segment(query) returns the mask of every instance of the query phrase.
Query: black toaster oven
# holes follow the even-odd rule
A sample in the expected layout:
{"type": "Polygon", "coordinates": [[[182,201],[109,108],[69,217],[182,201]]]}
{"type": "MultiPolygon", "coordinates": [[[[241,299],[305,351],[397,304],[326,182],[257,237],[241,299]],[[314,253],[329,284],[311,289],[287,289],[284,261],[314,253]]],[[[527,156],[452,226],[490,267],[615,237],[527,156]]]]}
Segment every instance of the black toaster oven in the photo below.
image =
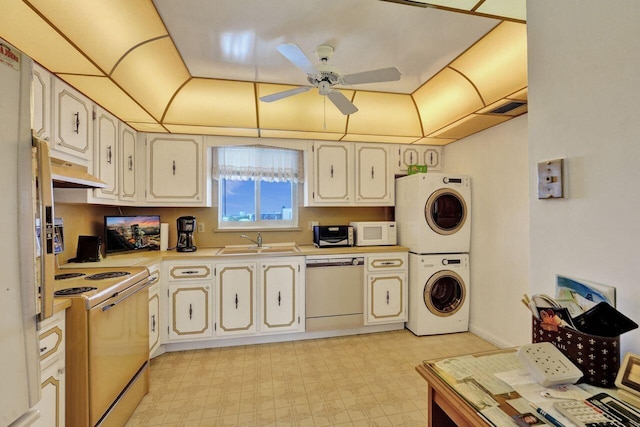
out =
{"type": "Polygon", "coordinates": [[[354,235],[352,226],[344,225],[333,225],[329,226],[313,226],[313,239],[315,247],[347,247],[354,246],[354,235]]]}

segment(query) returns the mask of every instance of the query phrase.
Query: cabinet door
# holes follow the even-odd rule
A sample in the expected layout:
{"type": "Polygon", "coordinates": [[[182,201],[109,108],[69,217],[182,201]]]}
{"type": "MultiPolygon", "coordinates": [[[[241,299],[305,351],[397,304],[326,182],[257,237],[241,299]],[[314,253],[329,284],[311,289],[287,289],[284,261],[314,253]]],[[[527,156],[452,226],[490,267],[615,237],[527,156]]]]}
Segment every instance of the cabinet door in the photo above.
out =
{"type": "Polygon", "coordinates": [[[120,146],[119,169],[119,199],[122,201],[136,201],[137,197],[136,184],[137,180],[136,157],[136,131],[123,123],[120,123],[119,134],[120,146]]]}
{"type": "Polygon", "coordinates": [[[423,164],[427,164],[428,170],[432,171],[441,170],[442,168],[442,148],[435,146],[424,147],[423,156],[423,164]]]}
{"type": "Polygon", "coordinates": [[[34,63],[33,65],[32,88],[32,111],[32,128],[39,138],[49,141],[51,137],[51,103],[52,77],[48,71],[34,63]]]}
{"type": "Polygon", "coordinates": [[[37,427],[59,427],[65,425],[65,361],[63,356],[57,362],[42,370],[41,375],[41,400],[35,405],[35,409],[40,410],[40,418],[31,425],[37,427]]]}
{"type": "Polygon", "coordinates": [[[188,285],[169,286],[169,340],[179,340],[203,338],[212,336],[210,292],[210,287],[208,283],[195,283],[188,285]]]}
{"type": "Polygon", "coordinates": [[[400,145],[394,148],[395,159],[394,160],[394,174],[404,175],[408,173],[408,166],[413,164],[426,165],[427,167],[427,171],[436,171],[442,169],[442,149],[440,146],[418,145],[400,145]]]}
{"type": "Polygon", "coordinates": [[[160,285],[156,284],[149,288],[149,351],[150,357],[160,344],[160,330],[161,326],[159,314],[160,314],[160,296],[159,291],[160,285]]]}
{"type": "Polygon", "coordinates": [[[50,149],[55,151],[88,161],[91,161],[92,151],[93,122],[92,117],[92,104],[86,97],[59,79],[54,79],[54,85],[53,116],[54,142],[50,149]]]}
{"type": "Polygon", "coordinates": [[[93,174],[106,183],[107,187],[94,190],[94,197],[102,199],[114,200],[118,200],[117,175],[119,128],[119,124],[117,119],[109,113],[100,107],[96,107],[94,150],[93,174]]]}
{"type": "Polygon", "coordinates": [[[355,144],[356,160],[356,180],[355,184],[356,192],[356,204],[363,204],[380,206],[387,205],[393,205],[394,185],[393,187],[394,177],[390,170],[389,152],[387,147],[382,144],[369,145],[365,144],[355,144]]]}
{"type": "Polygon", "coordinates": [[[313,202],[326,205],[348,205],[351,201],[351,183],[353,179],[353,173],[351,169],[352,150],[352,146],[347,144],[319,143],[313,143],[314,167],[314,175],[313,179],[314,185],[313,202]]]}
{"type": "Polygon", "coordinates": [[[386,274],[371,274],[368,276],[367,293],[367,324],[393,323],[407,320],[407,295],[406,276],[404,272],[394,272],[386,274]]]}
{"type": "Polygon", "coordinates": [[[184,205],[199,205],[204,203],[203,186],[202,136],[170,136],[162,135],[160,136],[148,136],[147,141],[147,150],[148,164],[146,200],[152,202],[174,203],[184,205]]]}
{"type": "Polygon", "coordinates": [[[300,300],[299,293],[301,288],[300,281],[300,264],[296,262],[284,261],[269,261],[260,263],[260,279],[259,283],[260,289],[260,328],[262,333],[299,331],[300,327],[300,316],[299,312],[300,300]]]}
{"type": "Polygon", "coordinates": [[[256,279],[255,275],[256,267],[255,263],[221,263],[216,266],[216,289],[217,315],[216,336],[231,336],[253,334],[257,330],[255,318],[255,287],[256,279]]]}

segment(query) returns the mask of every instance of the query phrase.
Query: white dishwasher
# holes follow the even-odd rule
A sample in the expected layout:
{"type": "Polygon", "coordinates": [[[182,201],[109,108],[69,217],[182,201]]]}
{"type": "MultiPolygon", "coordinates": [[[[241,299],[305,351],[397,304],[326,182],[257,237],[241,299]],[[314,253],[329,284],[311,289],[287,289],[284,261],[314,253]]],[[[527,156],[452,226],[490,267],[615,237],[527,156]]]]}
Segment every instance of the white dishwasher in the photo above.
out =
{"type": "Polygon", "coordinates": [[[364,255],[319,255],[306,257],[306,328],[307,332],[358,328],[364,326],[363,308],[364,304],[364,255]]]}

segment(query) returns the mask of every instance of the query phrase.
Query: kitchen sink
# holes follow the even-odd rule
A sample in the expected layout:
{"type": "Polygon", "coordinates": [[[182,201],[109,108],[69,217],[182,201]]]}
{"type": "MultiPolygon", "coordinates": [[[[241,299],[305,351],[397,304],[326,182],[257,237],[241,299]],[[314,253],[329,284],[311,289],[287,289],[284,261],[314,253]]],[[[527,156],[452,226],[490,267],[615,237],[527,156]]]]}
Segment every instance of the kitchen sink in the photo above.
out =
{"type": "Polygon", "coordinates": [[[299,250],[295,243],[275,243],[273,244],[267,245],[260,247],[254,245],[250,246],[244,245],[234,245],[226,246],[218,251],[216,255],[238,255],[265,254],[288,253],[294,253],[299,252],[299,250]]]}
{"type": "Polygon", "coordinates": [[[230,255],[251,254],[255,254],[259,253],[257,248],[238,248],[227,247],[220,249],[220,251],[216,254],[219,255],[230,255]]]}
{"type": "Polygon", "coordinates": [[[296,246],[290,247],[284,247],[286,246],[281,247],[275,246],[277,247],[262,247],[260,250],[261,253],[282,253],[299,252],[299,250],[296,246]]]}

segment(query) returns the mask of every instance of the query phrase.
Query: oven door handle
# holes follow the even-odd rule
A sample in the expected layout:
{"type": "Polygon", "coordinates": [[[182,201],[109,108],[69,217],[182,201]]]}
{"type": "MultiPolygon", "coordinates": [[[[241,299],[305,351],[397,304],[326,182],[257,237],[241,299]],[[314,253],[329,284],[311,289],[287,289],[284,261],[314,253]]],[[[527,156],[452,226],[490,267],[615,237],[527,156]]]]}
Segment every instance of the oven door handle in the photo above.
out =
{"type": "Polygon", "coordinates": [[[133,292],[129,293],[116,301],[110,304],[104,306],[100,309],[104,312],[114,307],[121,302],[137,293],[138,292],[146,288],[156,281],[158,277],[149,277],[145,283],[133,285],[137,287],[133,292]]]}

